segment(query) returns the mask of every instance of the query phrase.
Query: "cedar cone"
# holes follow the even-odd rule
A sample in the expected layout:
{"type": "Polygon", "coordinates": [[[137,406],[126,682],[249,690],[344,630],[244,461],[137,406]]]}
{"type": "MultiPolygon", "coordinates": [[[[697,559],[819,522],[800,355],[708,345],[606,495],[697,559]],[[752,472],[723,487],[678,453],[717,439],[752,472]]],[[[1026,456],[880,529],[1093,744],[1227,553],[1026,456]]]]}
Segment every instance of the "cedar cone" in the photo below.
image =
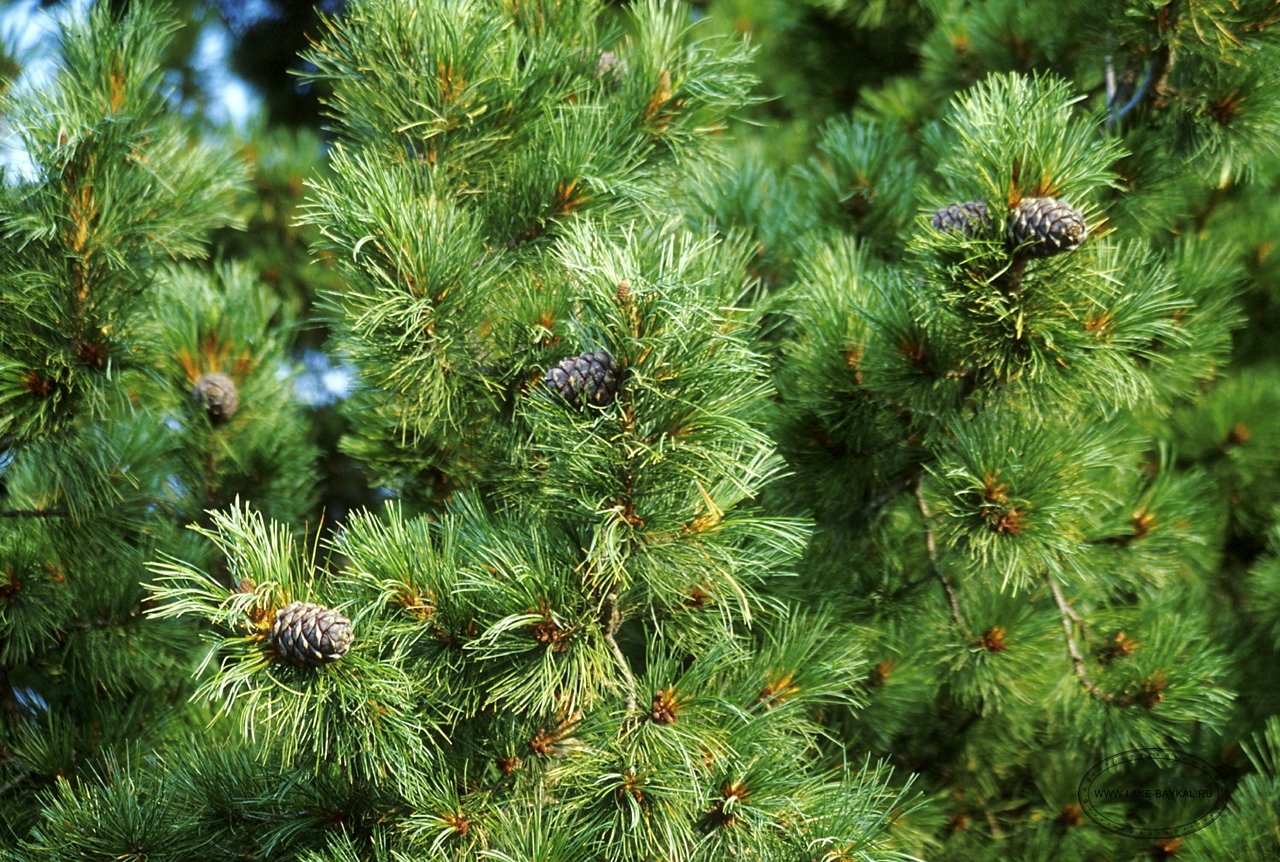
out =
{"type": "Polygon", "coordinates": [[[547,371],[544,382],[547,388],[563,397],[570,405],[577,406],[582,400],[591,405],[604,407],[613,402],[618,388],[619,368],[615,359],[606,350],[596,350],[565,359],[547,371]]]}
{"type": "Polygon", "coordinates": [[[956,233],[972,238],[991,228],[991,223],[985,202],[976,200],[948,205],[939,209],[932,217],[931,223],[934,228],[945,232],[956,233]]]}
{"type": "Polygon", "coordinates": [[[1087,237],[1087,227],[1082,213],[1070,205],[1052,198],[1024,198],[1012,210],[1008,227],[1009,240],[1012,245],[1031,257],[1043,257],[1077,249],[1087,237]]]}
{"type": "Polygon", "coordinates": [[[348,651],[353,639],[350,621],[335,610],[323,606],[300,602],[294,602],[277,612],[269,634],[269,640],[275,651],[277,660],[285,664],[299,666],[316,667],[339,659],[348,651]]]}
{"type": "Polygon", "coordinates": [[[226,375],[219,372],[210,372],[201,376],[193,386],[192,396],[195,401],[207,414],[214,424],[222,424],[231,418],[237,411],[239,404],[238,390],[234,381],[226,375]]]}

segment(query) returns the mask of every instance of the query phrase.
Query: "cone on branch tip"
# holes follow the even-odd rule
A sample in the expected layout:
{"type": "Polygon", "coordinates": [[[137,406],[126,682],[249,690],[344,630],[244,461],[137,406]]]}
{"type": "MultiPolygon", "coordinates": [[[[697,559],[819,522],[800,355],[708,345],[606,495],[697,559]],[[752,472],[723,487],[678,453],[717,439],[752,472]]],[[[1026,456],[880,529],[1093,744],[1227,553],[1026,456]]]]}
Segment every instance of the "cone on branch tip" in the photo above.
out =
{"type": "Polygon", "coordinates": [[[350,621],[333,609],[309,603],[294,602],[277,612],[269,633],[269,641],[275,652],[276,660],[284,664],[305,667],[316,667],[338,660],[348,651],[353,639],[350,621]]]}
{"type": "Polygon", "coordinates": [[[931,223],[934,228],[945,232],[956,233],[972,238],[991,228],[991,222],[985,202],[976,200],[950,204],[939,209],[932,217],[931,223]]]}
{"type": "Polygon", "coordinates": [[[576,406],[582,403],[603,407],[613,403],[617,393],[620,369],[615,359],[605,350],[596,350],[565,359],[547,371],[544,382],[548,389],[558,394],[571,405],[576,406]]]}
{"type": "Polygon", "coordinates": [[[206,413],[214,424],[221,424],[227,421],[237,412],[239,404],[238,390],[234,381],[226,375],[219,372],[210,372],[201,376],[195,383],[192,389],[192,396],[195,401],[206,413]]]}
{"type": "Polygon", "coordinates": [[[1011,209],[1008,225],[1008,237],[1012,246],[1029,256],[1043,257],[1077,249],[1087,237],[1087,227],[1082,213],[1068,204],[1053,198],[1024,198],[1011,209]]]}

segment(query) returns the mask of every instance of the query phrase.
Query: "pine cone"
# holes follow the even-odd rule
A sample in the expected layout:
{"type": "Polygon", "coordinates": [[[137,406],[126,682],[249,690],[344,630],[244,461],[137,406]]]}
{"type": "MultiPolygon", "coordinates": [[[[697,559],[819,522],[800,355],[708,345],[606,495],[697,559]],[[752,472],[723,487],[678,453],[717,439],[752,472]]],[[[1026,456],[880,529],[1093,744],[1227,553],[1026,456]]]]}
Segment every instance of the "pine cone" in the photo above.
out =
{"type": "Polygon", "coordinates": [[[214,424],[222,424],[231,418],[237,411],[239,402],[237,386],[231,378],[219,372],[210,372],[201,376],[194,385],[192,391],[193,398],[206,413],[214,424]]]}
{"type": "Polygon", "coordinates": [[[618,388],[619,368],[613,357],[606,350],[597,350],[563,360],[548,370],[544,382],[548,389],[558,393],[570,404],[576,406],[585,398],[586,403],[597,406],[605,406],[613,402],[618,388]]]}
{"type": "Polygon", "coordinates": [[[1082,213],[1070,205],[1052,198],[1026,198],[1019,202],[1012,210],[1008,228],[1010,243],[1027,255],[1035,257],[1048,256],[1076,249],[1083,243],[1087,236],[1087,227],[1082,213]]]}
{"type": "Polygon", "coordinates": [[[269,634],[269,640],[275,651],[276,659],[281,663],[298,666],[315,667],[337,660],[347,652],[353,639],[350,622],[335,610],[314,604],[294,602],[277,612],[269,634]]]}
{"type": "Polygon", "coordinates": [[[959,233],[971,238],[989,229],[992,225],[984,201],[968,201],[949,205],[938,210],[931,219],[933,228],[952,233],[959,233]]]}
{"type": "Polygon", "coordinates": [[[594,75],[598,79],[606,79],[611,86],[616,88],[621,82],[626,69],[626,63],[611,51],[604,51],[599,55],[594,75]]]}

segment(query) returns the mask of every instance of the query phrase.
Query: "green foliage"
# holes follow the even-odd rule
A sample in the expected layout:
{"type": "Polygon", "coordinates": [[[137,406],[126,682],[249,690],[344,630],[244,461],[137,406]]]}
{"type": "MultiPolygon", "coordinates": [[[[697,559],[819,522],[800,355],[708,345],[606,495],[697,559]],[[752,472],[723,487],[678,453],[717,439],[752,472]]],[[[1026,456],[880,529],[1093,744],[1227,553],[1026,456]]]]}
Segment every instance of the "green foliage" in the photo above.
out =
{"type": "Polygon", "coordinates": [[[170,418],[182,461],[169,478],[170,501],[182,522],[202,518],[205,510],[227,506],[240,495],[252,499],[255,505],[283,521],[296,522],[309,515],[315,504],[315,448],[308,439],[303,412],[293,398],[287,349],[295,329],[277,301],[239,265],[221,264],[210,273],[191,268],[165,270],[157,280],[154,309],[149,324],[160,351],[158,385],[147,391],[155,409],[170,418]],[[192,392],[197,381],[207,373],[226,373],[236,386],[241,407],[227,422],[214,422],[192,392]]]}
{"type": "Polygon", "coordinates": [[[707,134],[746,99],[745,48],[726,41],[689,38],[687,24],[674,9],[651,3],[635,6],[626,37],[600,23],[592,3],[552,4],[534,16],[516,7],[466,2],[450,16],[412,15],[402,3],[368,3],[331,25],[332,38],[312,52],[316,79],[334,82],[334,111],[343,140],[333,152],[334,177],[317,183],[305,217],[324,237],[319,248],[334,255],[349,285],[329,298],[339,327],[339,345],[357,364],[370,388],[359,398],[360,412],[378,416],[347,443],[347,450],[381,467],[379,480],[402,489],[410,479],[442,471],[464,482],[476,459],[462,450],[490,446],[499,453],[513,442],[492,427],[490,417],[508,408],[529,367],[548,363],[551,344],[573,336],[563,328],[573,314],[552,249],[568,225],[589,215],[602,220],[650,219],[668,207],[676,166],[708,158],[707,134]],[[425,44],[433,51],[405,57],[406,46],[425,44]],[[416,465],[403,463],[409,444],[419,452],[416,465]]]}
{"type": "MultiPolygon", "coordinates": [[[[217,278],[175,263],[205,253],[211,228],[232,224],[243,175],[223,149],[200,139],[175,111],[159,65],[176,25],[163,7],[141,6],[118,20],[102,5],[62,29],[58,73],[47,88],[17,88],[5,102],[5,118],[32,164],[24,174],[11,176],[0,197],[7,252],[0,261],[0,404],[0,688],[0,804],[8,841],[23,835],[41,815],[60,825],[31,833],[33,841],[66,859],[88,852],[117,855],[139,842],[154,846],[153,857],[185,858],[203,843],[186,825],[193,809],[151,805],[144,794],[166,792],[121,763],[148,762],[193,716],[173,707],[188,695],[194,634],[185,626],[143,620],[143,565],[226,487],[263,485],[262,503],[296,514],[309,504],[312,457],[291,407],[278,411],[279,422],[248,433],[213,428],[191,402],[191,381],[236,356],[246,398],[281,399],[286,389],[274,376],[284,365],[271,306],[255,298],[257,288],[245,272],[228,266],[217,278]],[[289,481],[272,481],[281,469],[298,471],[289,481]],[[49,788],[44,815],[35,795],[49,788]]],[[[247,406],[238,421],[277,410],[264,403],[247,406]]]]}
{"type": "Polygon", "coordinates": [[[48,827],[37,826],[26,843],[28,848],[49,859],[67,860],[95,856],[102,858],[144,858],[177,862],[204,851],[207,840],[193,830],[193,812],[177,806],[170,787],[142,787],[130,773],[129,765],[108,761],[106,774],[97,776],[88,786],[77,788],[62,780],[42,813],[48,827]]]}
{"type": "Polygon", "coordinates": [[[1260,861],[1274,856],[1280,848],[1280,813],[1277,809],[1277,776],[1280,772],[1280,720],[1272,717],[1261,732],[1245,747],[1245,755],[1253,771],[1242,778],[1234,791],[1227,810],[1202,833],[1187,842],[1191,859],[1229,858],[1260,861]]]}
{"type": "MultiPolygon", "coordinates": [[[[294,430],[295,409],[260,410],[282,400],[288,320],[241,267],[163,270],[142,333],[152,340],[155,372],[139,392],[167,419],[142,515],[162,502],[168,514],[194,520],[195,542],[156,528],[146,622],[156,631],[201,635],[208,645],[193,692],[194,712],[237,740],[230,750],[196,743],[160,771],[185,820],[157,817],[133,853],[213,827],[205,853],[244,853],[246,819],[259,818],[272,853],[298,858],[559,856],[706,860],[731,853],[897,858],[889,812],[909,813],[916,802],[883,765],[849,769],[841,752],[825,750],[819,715],[857,705],[848,677],[863,672],[859,648],[830,639],[828,617],[759,598],[763,588],[791,568],[807,536],[805,520],[764,514],[758,498],[782,467],[768,436],[769,368],[751,343],[760,318],[749,247],[733,237],[694,238],[683,229],[674,201],[693,166],[719,158],[708,134],[750,99],[742,44],[697,36],[674,4],[638,4],[619,30],[606,25],[595,3],[466,3],[429,10],[375,0],[328,24],[328,37],[311,52],[315,79],[330,82],[337,133],[329,176],[314,180],[305,215],[344,281],[324,296],[336,342],[363,378],[347,449],[365,456],[409,504],[352,516],[305,551],[293,525],[259,513],[261,507],[291,519],[307,512],[311,450],[294,430]],[[338,661],[315,669],[280,663],[270,636],[276,613],[294,600],[323,604],[349,616],[356,641],[338,661]],[[621,366],[620,392],[609,406],[573,408],[544,387],[542,373],[560,358],[606,347],[621,366]],[[201,375],[217,371],[236,383],[242,409],[223,421],[206,415],[189,390],[201,375]],[[255,751],[279,783],[266,792],[243,758],[255,751]],[[316,826],[341,821],[346,840],[320,840],[316,826]],[[528,826],[541,821],[559,836],[548,843],[528,826]]],[[[96,782],[49,808],[45,816],[113,818],[104,833],[134,836],[129,805],[158,788],[96,782]]],[[[97,852],[88,834],[74,833],[66,850],[97,852]]]]}
{"type": "Polygon", "coordinates": [[[613,636],[620,622],[590,603],[580,579],[591,575],[567,560],[577,549],[519,521],[495,519],[474,505],[462,505],[437,520],[407,519],[394,507],[383,517],[357,515],[331,546],[345,565],[328,581],[301,555],[286,530],[242,509],[215,515],[211,536],[240,580],[234,589],[177,560],[155,564],[156,617],[198,616],[220,630],[205,663],[218,668],[195,693],[240,716],[248,740],[260,738],[303,772],[335,766],[353,782],[370,782],[406,812],[393,845],[467,855],[499,849],[526,833],[503,833],[508,817],[541,797],[557,800],[546,811],[558,833],[574,835],[596,855],[667,852],[674,858],[714,858],[726,847],[772,846],[778,856],[814,840],[849,853],[873,851],[889,809],[907,805],[904,790],[890,790],[884,767],[816,773],[808,766],[818,734],[811,710],[851,703],[845,679],[862,667],[857,653],[830,643],[821,616],[780,620],[755,652],[749,639],[722,633],[718,645],[696,658],[654,629],[638,678],[624,667],[613,636]],[[331,668],[301,670],[274,666],[267,630],[275,608],[298,598],[331,603],[332,590],[361,600],[351,608],[356,646],[331,668]],[[654,692],[646,715],[636,696],[654,692]]]}
{"type": "Polygon", "coordinates": [[[847,224],[866,238],[867,244],[891,254],[899,244],[897,240],[914,216],[918,170],[905,133],[898,125],[885,122],[868,122],[837,116],[822,129],[817,145],[818,154],[797,171],[809,217],[819,225],[847,224]]]}
{"type": "Polygon", "coordinates": [[[1116,462],[1125,450],[1105,426],[1095,426],[1065,440],[1060,429],[1034,419],[1029,421],[1001,411],[993,411],[979,418],[960,421],[948,428],[947,441],[936,454],[937,462],[927,465],[938,514],[944,519],[938,525],[939,540],[969,560],[969,577],[998,576],[1004,589],[1020,592],[1048,572],[1058,577],[1071,570],[1071,560],[1090,531],[1089,516],[1105,503],[1105,486],[1099,475],[1122,466],[1116,462]]]}
{"type": "MultiPolygon", "coordinates": [[[[795,599],[827,598],[871,663],[862,712],[831,723],[843,745],[895,755],[941,794],[951,823],[932,832],[948,858],[1086,858],[1129,853],[1071,809],[1081,774],[1105,753],[1136,746],[1181,745],[1210,757],[1273,708],[1250,628],[1267,615],[1265,562],[1256,568],[1248,592],[1253,619],[1241,619],[1225,584],[1248,562],[1275,504],[1266,411],[1269,371],[1228,372],[1238,295],[1269,282],[1243,278],[1269,272],[1254,232],[1267,215],[1248,183],[1255,169],[1271,171],[1270,143],[1254,140],[1246,107],[1265,117],[1269,97],[1252,89],[1273,40],[1261,10],[1164,3],[1116,25],[1122,10],[987,2],[928,4],[929,25],[915,42],[918,75],[887,79],[812,138],[825,157],[800,170],[761,160],[756,146],[743,146],[743,185],[707,184],[694,219],[758,244],[757,270],[771,288],[765,332],[780,397],[771,426],[793,475],[768,490],[769,508],[818,520],[796,579],[765,589],[795,599]],[[1033,197],[1053,197],[1083,212],[1089,238],[1075,251],[1038,258],[1012,245],[1006,229],[1014,206],[1033,197]],[[937,207],[980,200],[991,219],[968,233],[924,225],[937,207]],[[916,203],[927,210],[905,222],[893,207],[916,203]],[[851,217],[846,200],[861,201],[866,217],[851,217]],[[1243,100],[1224,99],[1226,77],[1243,100]]],[[[792,108],[810,103],[811,92],[785,95],[792,108]]],[[[734,6],[713,3],[712,18],[734,6]]],[[[813,116],[795,123],[812,134],[813,116]]]]}
{"type": "Polygon", "coordinates": [[[1269,0],[1094,3],[945,0],[911,3],[544,0],[362,0],[322,22],[301,79],[326,95],[327,137],[254,125],[246,141],[183,116],[164,67],[199,41],[160,3],[67,18],[57,80],[26,90],[0,59],[0,109],[32,163],[0,196],[0,593],[0,812],[16,858],[408,860],[772,860],[1273,858],[1276,854],[1279,481],[1272,324],[1276,316],[1277,18],[1269,0]],[[1188,750],[1215,764],[1232,789],[1227,811],[1201,833],[1136,842],[1094,827],[1079,804],[1080,777],[1107,755],[1140,746],[1188,750]],[[351,620],[351,650],[318,668],[290,666],[272,646],[275,615],[294,601],[322,604],[351,620]],[[545,380],[557,362],[602,349],[617,363],[617,394],[604,404],[569,404],[545,380]],[[296,351],[323,344],[356,390],[339,407],[307,412],[294,392],[296,351]],[[1032,200],[1084,222],[1083,241],[1052,250],[1024,217],[1032,200]],[[192,391],[211,372],[236,386],[235,415],[211,414],[192,391]],[[356,512],[334,479],[390,501],[356,512]]]}
{"type": "Polygon", "coordinates": [[[14,98],[8,108],[20,141],[33,164],[33,177],[6,186],[0,201],[0,216],[8,249],[0,276],[5,287],[0,306],[4,341],[0,343],[0,402],[6,405],[0,424],[0,439],[33,440],[67,428],[82,413],[100,417],[108,410],[116,378],[147,361],[130,322],[149,284],[149,269],[161,260],[197,256],[206,248],[208,230],[230,221],[233,197],[242,178],[229,156],[208,145],[190,140],[179,119],[170,114],[157,62],[173,27],[158,9],[142,8],[116,28],[106,7],[93,10],[87,22],[69,24],[61,35],[62,62],[55,85],[14,98]]]}

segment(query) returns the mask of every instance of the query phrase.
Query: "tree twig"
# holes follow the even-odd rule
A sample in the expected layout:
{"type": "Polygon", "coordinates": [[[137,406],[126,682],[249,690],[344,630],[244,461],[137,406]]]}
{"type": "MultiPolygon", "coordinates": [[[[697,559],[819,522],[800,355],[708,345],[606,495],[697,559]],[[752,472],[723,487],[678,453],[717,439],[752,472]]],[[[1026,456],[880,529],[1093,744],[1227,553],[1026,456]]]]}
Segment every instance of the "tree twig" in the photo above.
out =
{"type": "Polygon", "coordinates": [[[11,790],[18,786],[30,778],[32,773],[28,771],[20,772],[20,773],[0,787],[0,797],[4,796],[11,790]]]}
{"type": "Polygon", "coordinates": [[[65,517],[69,515],[69,510],[65,507],[56,507],[45,509],[7,510],[0,510],[0,517],[7,518],[38,518],[65,517]]]}
{"type": "Polygon", "coordinates": [[[915,484],[915,493],[917,504],[923,520],[926,550],[929,558],[931,572],[941,585],[947,598],[951,616],[954,622],[966,639],[972,638],[961,612],[957,594],[953,584],[938,563],[936,535],[931,521],[932,515],[925,500],[922,481],[915,484]]]}
{"type": "Polygon", "coordinates": [[[919,481],[920,477],[919,473],[914,473],[904,478],[893,482],[887,489],[867,503],[866,508],[868,512],[873,513],[884,507],[895,497],[919,481]]]}
{"type": "MultiPolygon", "coordinates": [[[[42,518],[71,517],[71,510],[66,505],[40,509],[28,509],[0,510],[0,518],[42,518]]],[[[137,500],[138,505],[153,506],[168,516],[184,518],[188,517],[168,500],[163,498],[145,498],[137,500]]]]}
{"type": "Polygon", "coordinates": [[[1164,44],[1156,53],[1152,67],[1152,80],[1150,84],[1150,89],[1156,96],[1155,105],[1162,108],[1166,103],[1164,99],[1169,93],[1168,80],[1174,65],[1175,57],[1172,45],[1164,44]]]}
{"type": "Polygon", "coordinates": [[[626,686],[626,702],[628,715],[634,715],[637,711],[638,706],[637,685],[629,665],[614,636],[621,622],[621,617],[617,610],[616,599],[616,594],[611,594],[608,598],[604,616],[606,622],[604,628],[606,642],[624,678],[626,686]]]}
{"type": "Polygon", "coordinates": [[[1131,97],[1123,106],[1116,108],[1113,101],[1114,73],[1110,65],[1110,58],[1108,58],[1107,72],[1111,78],[1108,84],[1109,89],[1108,102],[1109,114],[1107,125],[1112,126],[1129,113],[1133,111],[1151,89],[1156,73],[1157,63],[1155,58],[1148,60],[1142,81],[1131,97]]]}
{"type": "Polygon", "coordinates": [[[1020,291],[1027,263],[1027,256],[1020,251],[1015,250],[1012,261],[1008,267],[995,278],[995,285],[1006,298],[1015,298],[1020,291]]]}
{"type": "Polygon", "coordinates": [[[1112,60],[1112,56],[1109,54],[1104,57],[1104,76],[1106,92],[1106,106],[1108,110],[1108,125],[1114,125],[1117,119],[1115,103],[1117,93],[1115,72],[1112,60]]]}
{"type": "Polygon", "coordinates": [[[1202,233],[1211,214],[1228,199],[1233,188],[1233,184],[1227,183],[1216,186],[1203,207],[1193,216],[1193,228],[1196,234],[1202,233]]]}
{"type": "Polygon", "coordinates": [[[1083,626],[1083,619],[1067,602],[1056,579],[1051,572],[1045,572],[1045,577],[1061,615],[1063,630],[1074,672],[1083,688],[1094,698],[1105,703],[1114,702],[1114,697],[1097,686],[1088,675],[1083,656],[1076,640],[1073,625],[1083,626]]]}

